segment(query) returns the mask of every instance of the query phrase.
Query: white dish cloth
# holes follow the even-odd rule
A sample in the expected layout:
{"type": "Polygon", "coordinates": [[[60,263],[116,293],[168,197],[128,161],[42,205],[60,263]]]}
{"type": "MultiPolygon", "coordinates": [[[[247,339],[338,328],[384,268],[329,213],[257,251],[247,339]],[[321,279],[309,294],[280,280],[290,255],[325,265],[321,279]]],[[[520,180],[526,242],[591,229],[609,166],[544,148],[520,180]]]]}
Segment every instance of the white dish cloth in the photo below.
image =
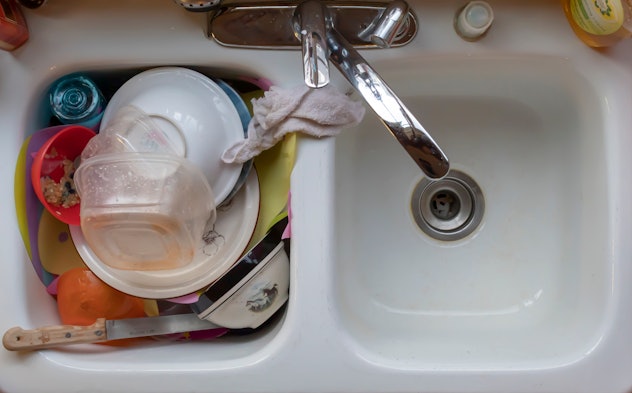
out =
{"type": "Polygon", "coordinates": [[[365,108],[361,102],[355,101],[340,92],[330,85],[316,90],[303,85],[297,87],[286,89],[273,85],[261,98],[252,100],[253,110],[253,117],[249,125],[247,138],[231,146],[225,150],[221,158],[225,163],[243,163],[275,145],[288,133],[299,132],[315,137],[324,137],[337,135],[345,128],[354,126],[360,123],[365,113],[365,108]]]}

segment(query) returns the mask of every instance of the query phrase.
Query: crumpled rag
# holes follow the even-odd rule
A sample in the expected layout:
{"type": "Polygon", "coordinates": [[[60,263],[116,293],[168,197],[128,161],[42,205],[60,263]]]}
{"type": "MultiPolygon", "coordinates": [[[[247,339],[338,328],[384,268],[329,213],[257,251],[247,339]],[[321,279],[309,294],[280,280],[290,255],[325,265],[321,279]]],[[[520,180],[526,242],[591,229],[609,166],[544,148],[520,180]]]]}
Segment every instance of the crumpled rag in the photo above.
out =
{"type": "Polygon", "coordinates": [[[293,132],[298,132],[315,137],[337,136],[344,128],[352,127],[360,123],[365,113],[364,105],[360,102],[353,100],[330,85],[315,90],[303,85],[289,89],[273,86],[261,98],[252,100],[253,110],[253,118],[249,124],[247,137],[226,149],[221,158],[225,163],[243,163],[275,145],[287,134],[293,132]]]}

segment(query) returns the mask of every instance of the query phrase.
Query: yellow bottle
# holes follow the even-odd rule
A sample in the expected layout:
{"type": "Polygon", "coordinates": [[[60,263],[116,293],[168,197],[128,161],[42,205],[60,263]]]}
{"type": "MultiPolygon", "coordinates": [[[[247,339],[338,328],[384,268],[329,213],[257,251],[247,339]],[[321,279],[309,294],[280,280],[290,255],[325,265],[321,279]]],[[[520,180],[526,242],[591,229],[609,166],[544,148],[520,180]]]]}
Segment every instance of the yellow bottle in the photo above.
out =
{"type": "Polygon", "coordinates": [[[574,32],[583,42],[592,47],[605,47],[613,45],[625,38],[632,36],[632,0],[562,0],[564,11],[574,32]]]}

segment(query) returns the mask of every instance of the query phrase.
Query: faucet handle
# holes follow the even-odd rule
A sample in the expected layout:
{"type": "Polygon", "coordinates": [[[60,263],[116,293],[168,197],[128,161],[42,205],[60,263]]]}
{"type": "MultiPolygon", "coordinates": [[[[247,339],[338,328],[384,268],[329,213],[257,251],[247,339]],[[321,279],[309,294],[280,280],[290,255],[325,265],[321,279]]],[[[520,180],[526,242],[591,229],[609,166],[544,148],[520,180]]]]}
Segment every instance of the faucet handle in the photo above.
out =
{"type": "Polygon", "coordinates": [[[392,0],[382,12],[361,35],[367,38],[374,44],[382,48],[387,48],[391,46],[407,19],[408,15],[409,6],[407,2],[403,0],[392,0]]]}
{"type": "Polygon", "coordinates": [[[308,0],[299,4],[296,8],[293,17],[293,26],[296,37],[301,40],[302,46],[302,55],[304,78],[307,86],[313,88],[318,88],[326,86],[329,82],[329,74],[328,51],[326,39],[327,24],[331,23],[327,8],[320,0],[308,0]]]}

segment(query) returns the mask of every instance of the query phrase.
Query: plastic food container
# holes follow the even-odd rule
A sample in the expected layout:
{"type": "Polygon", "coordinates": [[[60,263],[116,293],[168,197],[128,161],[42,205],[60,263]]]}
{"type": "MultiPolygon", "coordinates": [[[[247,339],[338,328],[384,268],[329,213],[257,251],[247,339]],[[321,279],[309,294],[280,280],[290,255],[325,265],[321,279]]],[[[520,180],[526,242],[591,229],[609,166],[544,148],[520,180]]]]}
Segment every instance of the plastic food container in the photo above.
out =
{"type": "Polygon", "coordinates": [[[179,268],[188,264],[193,260],[196,246],[200,243],[206,225],[215,221],[216,213],[213,192],[203,173],[185,159],[171,155],[140,153],[120,153],[95,156],[81,163],[75,174],[75,183],[81,199],[81,227],[88,245],[102,262],[113,268],[131,270],[158,270],[179,268]]]}
{"type": "Polygon", "coordinates": [[[162,116],[156,116],[152,118],[140,109],[131,104],[120,109],[104,128],[90,141],[82,153],[82,159],[88,159],[100,154],[123,153],[127,152],[175,155],[185,157],[186,146],[183,136],[178,126],[166,118],[159,123],[154,120],[161,120],[162,116]]]}

